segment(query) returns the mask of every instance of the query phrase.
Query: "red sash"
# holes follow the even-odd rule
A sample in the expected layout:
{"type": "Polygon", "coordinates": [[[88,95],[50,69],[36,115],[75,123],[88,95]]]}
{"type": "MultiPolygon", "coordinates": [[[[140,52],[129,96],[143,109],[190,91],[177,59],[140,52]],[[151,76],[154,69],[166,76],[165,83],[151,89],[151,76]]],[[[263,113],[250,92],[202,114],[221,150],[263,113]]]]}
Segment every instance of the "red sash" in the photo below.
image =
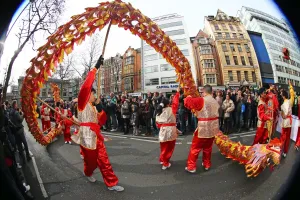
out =
{"type": "Polygon", "coordinates": [[[104,137],[100,134],[100,128],[99,124],[91,122],[86,122],[88,123],[80,123],[80,126],[83,126],[90,127],[90,130],[94,131],[98,138],[99,139],[103,141],[104,141],[104,137]]]}
{"type": "Polygon", "coordinates": [[[218,117],[213,117],[211,118],[198,118],[198,121],[210,121],[217,120],[220,118],[218,117]]]}
{"type": "Polygon", "coordinates": [[[160,124],[160,127],[165,127],[176,126],[178,124],[174,123],[163,123],[165,124],[160,124]]]}

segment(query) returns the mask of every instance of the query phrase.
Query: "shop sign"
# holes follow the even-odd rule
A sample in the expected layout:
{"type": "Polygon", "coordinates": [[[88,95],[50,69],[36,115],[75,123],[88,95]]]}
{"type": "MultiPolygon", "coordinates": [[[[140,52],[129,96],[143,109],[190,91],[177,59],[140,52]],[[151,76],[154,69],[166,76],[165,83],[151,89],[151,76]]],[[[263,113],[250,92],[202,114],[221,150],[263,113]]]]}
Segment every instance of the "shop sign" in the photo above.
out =
{"type": "Polygon", "coordinates": [[[166,89],[173,88],[175,88],[173,89],[178,88],[178,84],[176,85],[160,85],[155,87],[158,89],[166,89]]]}

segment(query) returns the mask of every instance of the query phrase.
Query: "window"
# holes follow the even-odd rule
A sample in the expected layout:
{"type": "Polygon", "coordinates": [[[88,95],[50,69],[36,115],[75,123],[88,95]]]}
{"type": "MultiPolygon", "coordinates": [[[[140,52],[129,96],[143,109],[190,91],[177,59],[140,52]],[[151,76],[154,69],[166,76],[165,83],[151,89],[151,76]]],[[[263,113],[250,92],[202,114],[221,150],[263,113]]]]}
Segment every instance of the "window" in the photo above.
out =
{"type": "Polygon", "coordinates": [[[241,59],[242,65],[246,65],[245,59],[244,56],[241,56],[241,59]]]}
{"type": "Polygon", "coordinates": [[[174,66],[173,68],[170,64],[161,64],[160,66],[160,70],[163,71],[169,71],[174,70],[174,66]]]}
{"type": "Polygon", "coordinates": [[[280,43],[281,44],[285,44],[283,42],[280,38],[276,37],[275,38],[276,42],[280,43]]]}
{"type": "Polygon", "coordinates": [[[226,64],[229,65],[230,65],[230,60],[229,56],[226,55],[225,57],[226,61],[226,64]]]}
{"type": "Polygon", "coordinates": [[[204,67],[207,68],[214,67],[214,60],[212,59],[205,59],[204,62],[204,67]]]}
{"type": "Polygon", "coordinates": [[[199,38],[198,41],[199,44],[208,44],[208,43],[207,39],[202,37],[203,38],[199,38]]]}
{"type": "Polygon", "coordinates": [[[230,43],[229,46],[230,44],[230,48],[232,52],[235,52],[235,49],[234,44],[230,43]]]}
{"type": "Polygon", "coordinates": [[[227,47],[226,43],[222,43],[222,49],[225,53],[227,50],[228,52],[227,47]]]}
{"type": "Polygon", "coordinates": [[[157,60],[157,54],[153,54],[145,56],[145,61],[156,60],[157,60]]]}
{"type": "Polygon", "coordinates": [[[182,52],[184,56],[189,56],[189,52],[188,49],[185,49],[180,51],[182,52]]]}
{"type": "Polygon", "coordinates": [[[252,57],[248,57],[249,63],[252,67],[253,66],[253,62],[252,57]]]}
{"type": "Polygon", "coordinates": [[[178,39],[176,40],[172,40],[178,45],[182,45],[187,44],[187,40],[185,39],[178,39]]]}
{"type": "Polygon", "coordinates": [[[276,35],[280,35],[279,32],[273,29],[271,29],[271,32],[276,35]]]}
{"type": "Polygon", "coordinates": [[[244,39],[244,35],[242,34],[240,34],[240,39],[244,39]]]}
{"type": "Polygon", "coordinates": [[[173,22],[165,24],[157,25],[162,29],[172,27],[179,26],[183,25],[182,21],[177,21],[179,22],[173,22]]]}
{"type": "Polygon", "coordinates": [[[222,39],[222,33],[217,33],[217,37],[218,39],[222,39]]]}
{"type": "Polygon", "coordinates": [[[162,86],[164,84],[172,84],[176,83],[176,81],[177,77],[175,76],[171,77],[165,77],[161,78],[161,82],[162,86]]]}
{"type": "Polygon", "coordinates": [[[220,29],[218,25],[219,24],[214,24],[215,30],[220,30],[220,29]]]}
{"type": "Polygon", "coordinates": [[[271,32],[269,28],[265,26],[262,25],[260,26],[263,31],[271,32]]]}
{"type": "Polygon", "coordinates": [[[233,24],[229,24],[230,29],[231,31],[235,31],[232,25],[233,24]]]}
{"type": "Polygon", "coordinates": [[[280,77],[278,77],[278,82],[284,84],[288,83],[286,82],[286,78],[280,77]]]}
{"type": "Polygon", "coordinates": [[[154,66],[149,66],[144,68],[144,73],[149,73],[158,72],[158,65],[152,65],[154,66]]]}
{"type": "Polygon", "coordinates": [[[274,37],[272,35],[268,34],[265,33],[264,35],[266,39],[273,41],[275,41],[274,37]]]}
{"type": "Polygon", "coordinates": [[[216,82],[215,74],[208,74],[204,75],[206,76],[206,84],[215,84],[216,82]]]}
{"type": "Polygon", "coordinates": [[[239,26],[237,25],[236,24],[236,28],[238,32],[241,32],[241,30],[239,26]]]}
{"type": "Polygon", "coordinates": [[[211,47],[210,45],[203,45],[201,46],[200,47],[200,53],[203,54],[212,54],[211,47]]]}
{"type": "Polygon", "coordinates": [[[225,35],[226,35],[226,39],[230,39],[230,34],[226,32],[225,35]]]}
{"type": "Polygon", "coordinates": [[[249,48],[248,44],[244,44],[244,49],[245,47],[246,52],[250,52],[250,48],[249,48]]]}
{"type": "Polygon", "coordinates": [[[227,28],[225,24],[225,23],[220,24],[222,25],[223,30],[227,30],[227,28]]]}
{"type": "Polygon", "coordinates": [[[248,81],[249,81],[248,76],[248,71],[244,71],[245,80],[248,81]]]}
{"type": "Polygon", "coordinates": [[[184,32],[185,34],[184,29],[180,29],[178,30],[166,31],[165,33],[169,36],[180,35],[184,34],[184,32]]]}
{"type": "Polygon", "coordinates": [[[241,80],[241,72],[239,71],[237,71],[237,77],[239,83],[241,80]]]}
{"type": "Polygon", "coordinates": [[[235,65],[239,65],[238,62],[237,56],[233,56],[234,61],[235,65]]]}
{"type": "Polygon", "coordinates": [[[274,44],[270,43],[269,44],[269,48],[274,50],[278,51],[278,46],[274,44]]]}
{"type": "Polygon", "coordinates": [[[128,91],[132,91],[133,90],[134,82],[133,77],[128,77],[124,79],[124,89],[128,91]]]}
{"type": "Polygon", "coordinates": [[[233,75],[232,71],[228,71],[228,75],[229,81],[233,81],[234,79],[233,80],[233,75]]]}
{"type": "Polygon", "coordinates": [[[148,86],[155,85],[159,85],[159,78],[154,78],[152,79],[145,79],[145,85],[148,86]]]}
{"type": "Polygon", "coordinates": [[[238,50],[240,52],[242,52],[242,49],[240,44],[237,44],[238,50]]]}
{"type": "Polygon", "coordinates": [[[153,49],[150,45],[146,45],[145,47],[144,45],[144,51],[152,50],[153,49]]]}
{"type": "Polygon", "coordinates": [[[252,73],[252,78],[253,82],[256,82],[256,75],[254,71],[252,73]]]}
{"type": "Polygon", "coordinates": [[[129,65],[134,64],[134,56],[129,56],[131,57],[126,57],[125,61],[125,65],[129,65]]]}
{"type": "Polygon", "coordinates": [[[47,96],[46,91],[46,89],[43,89],[42,91],[42,95],[43,97],[47,96]]]}
{"type": "Polygon", "coordinates": [[[237,34],[235,33],[233,33],[233,38],[237,38],[237,34]]]}

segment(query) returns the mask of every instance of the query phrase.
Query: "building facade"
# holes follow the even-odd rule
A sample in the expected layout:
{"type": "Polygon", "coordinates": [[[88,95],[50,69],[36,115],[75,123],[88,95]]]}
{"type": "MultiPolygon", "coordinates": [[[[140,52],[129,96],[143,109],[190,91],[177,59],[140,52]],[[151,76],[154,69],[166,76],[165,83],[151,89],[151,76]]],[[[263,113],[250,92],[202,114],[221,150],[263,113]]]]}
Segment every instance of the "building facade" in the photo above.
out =
{"type": "Polygon", "coordinates": [[[141,91],[141,50],[140,48],[136,49],[129,47],[125,52],[123,56],[122,69],[122,83],[121,85],[122,91],[126,91],[129,93],[140,93],[141,91]]]}
{"type": "MultiPolygon", "coordinates": [[[[142,41],[142,90],[144,93],[151,92],[164,92],[167,96],[178,87],[178,83],[176,81],[177,77],[176,76],[175,69],[158,53],[149,45],[144,41],[142,41]]],[[[151,19],[178,45],[179,48],[189,61],[191,66],[193,77],[196,83],[196,71],[193,60],[193,54],[188,31],[183,17],[177,14],[170,14],[151,19]]]]}
{"type": "MultiPolygon", "coordinates": [[[[50,98],[54,98],[53,97],[51,89],[51,83],[56,83],[61,90],[61,96],[60,94],[61,99],[65,100],[66,101],[72,101],[72,99],[76,98],[78,94],[76,95],[73,88],[74,86],[70,80],[64,80],[62,81],[61,79],[49,78],[47,82],[44,83],[43,88],[40,89],[40,92],[39,97],[43,100],[50,98]]],[[[20,95],[20,93],[22,86],[24,78],[23,76],[20,76],[18,80],[18,95],[20,95]]]]}
{"type": "Polygon", "coordinates": [[[267,50],[268,55],[272,66],[273,77],[269,78],[262,78],[263,83],[277,83],[286,85],[290,79],[292,84],[299,87],[300,85],[300,50],[298,46],[298,43],[293,35],[292,28],[287,25],[283,20],[276,19],[276,18],[266,13],[247,7],[243,7],[238,13],[238,15],[245,26],[249,31],[257,32],[262,34],[262,38],[267,50]],[[290,54],[290,60],[285,59],[283,55],[283,48],[287,48],[290,54]]]}
{"type": "MultiPolygon", "coordinates": [[[[100,68],[100,90],[101,94],[109,95],[111,92],[116,93],[120,93],[121,91],[121,85],[122,65],[122,57],[119,53],[115,56],[105,60],[104,61],[103,67],[100,68]]],[[[98,80],[98,75],[96,75],[96,79],[94,83],[94,87],[97,88],[98,80]]]]}
{"type": "Polygon", "coordinates": [[[247,81],[250,85],[261,85],[261,76],[256,54],[248,34],[245,28],[239,19],[239,18],[226,15],[225,13],[218,9],[216,16],[206,16],[205,19],[204,31],[210,37],[215,40],[216,47],[220,61],[220,65],[221,77],[225,86],[236,87],[240,86],[243,81],[247,81]]]}
{"type": "Polygon", "coordinates": [[[220,68],[220,62],[216,48],[215,43],[212,38],[211,38],[205,33],[201,30],[200,30],[196,37],[192,39],[191,39],[194,57],[194,61],[197,74],[197,83],[199,87],[204,85],[209,84],[215,88],[216,88],[216,86],[224,85],[221,74],[222,74],[222,72],[220,68]]]}

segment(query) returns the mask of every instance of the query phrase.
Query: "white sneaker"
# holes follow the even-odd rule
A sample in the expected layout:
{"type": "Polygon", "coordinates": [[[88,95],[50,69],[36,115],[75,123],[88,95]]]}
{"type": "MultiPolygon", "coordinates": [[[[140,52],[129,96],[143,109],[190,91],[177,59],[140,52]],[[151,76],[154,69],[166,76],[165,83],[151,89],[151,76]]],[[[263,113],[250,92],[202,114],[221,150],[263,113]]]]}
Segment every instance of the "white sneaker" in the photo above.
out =
{"type": "Polygon", "coordinates": [[[67,142],[71,145],[72,144],[71,141],[67,142]]]}
{"type": "Polygon", "coordinates": [[[167,166],[162,166],[162,170],[165,170],[171,167],[171,163],[168,163],[170,164],[166,167],[167,166]]]}
{"type": "Polygon", "coordinates": [[[287,155],[288,154],[284,153],[282,155],[285,159],[287,155]]]}
{"type": "Polygon", "coordinates": [[[186,167],[185,166],[185,171],[186,171],[193,174],[194,173],[196,173],[196,169],[192,170],[190,170],[186,167]]]}
{"type": "Polygon", "coordinates": [[[30,186],[28,185],[25,184],[27,183],[23,183],[23,187],[24,186],[26,190],[25,193],[29,191],[30,190],[30,186]]]}
{"type": "Polygon", "coordinates": [[[20,169],[23,167],[18,163],[17,164],[17,168],[20,169]]]}
{"type": "Polygon", "coordinates": [[[121,192],[125,190],[124,189],[122,186],[115,185],[117,186],[109,187],[108,186],[108,190],[113,191],[121,192]]]}
{"type": "Polygon", "coordinates": [[[66,144],[69,142],[65,141],[65,145],[66,144]]]}
{"type": "Polygon", "coordinates": [[[111,132],[116,132],[118,130],[116,129],[111,129],[111,132]]]}
{"type": "MultiPolygon", "coordinates": [[[[204,168],[207,172],[209,169],[210,168],[208,168],[204,168]]],[[[204,164],[202,163],[203,168],[204,167],[204,164]]]]}
{"type": "Polygon", "coordinates": [[[83,161],[84,158],[83,155],[80,155],[80,157],[83,161]]]}
{"type": "Polygon", "coordinates": [[[86,178],[88,179],[88,180],[93,183],[96,182],[96,179],[92,176],[86,178]]]}

